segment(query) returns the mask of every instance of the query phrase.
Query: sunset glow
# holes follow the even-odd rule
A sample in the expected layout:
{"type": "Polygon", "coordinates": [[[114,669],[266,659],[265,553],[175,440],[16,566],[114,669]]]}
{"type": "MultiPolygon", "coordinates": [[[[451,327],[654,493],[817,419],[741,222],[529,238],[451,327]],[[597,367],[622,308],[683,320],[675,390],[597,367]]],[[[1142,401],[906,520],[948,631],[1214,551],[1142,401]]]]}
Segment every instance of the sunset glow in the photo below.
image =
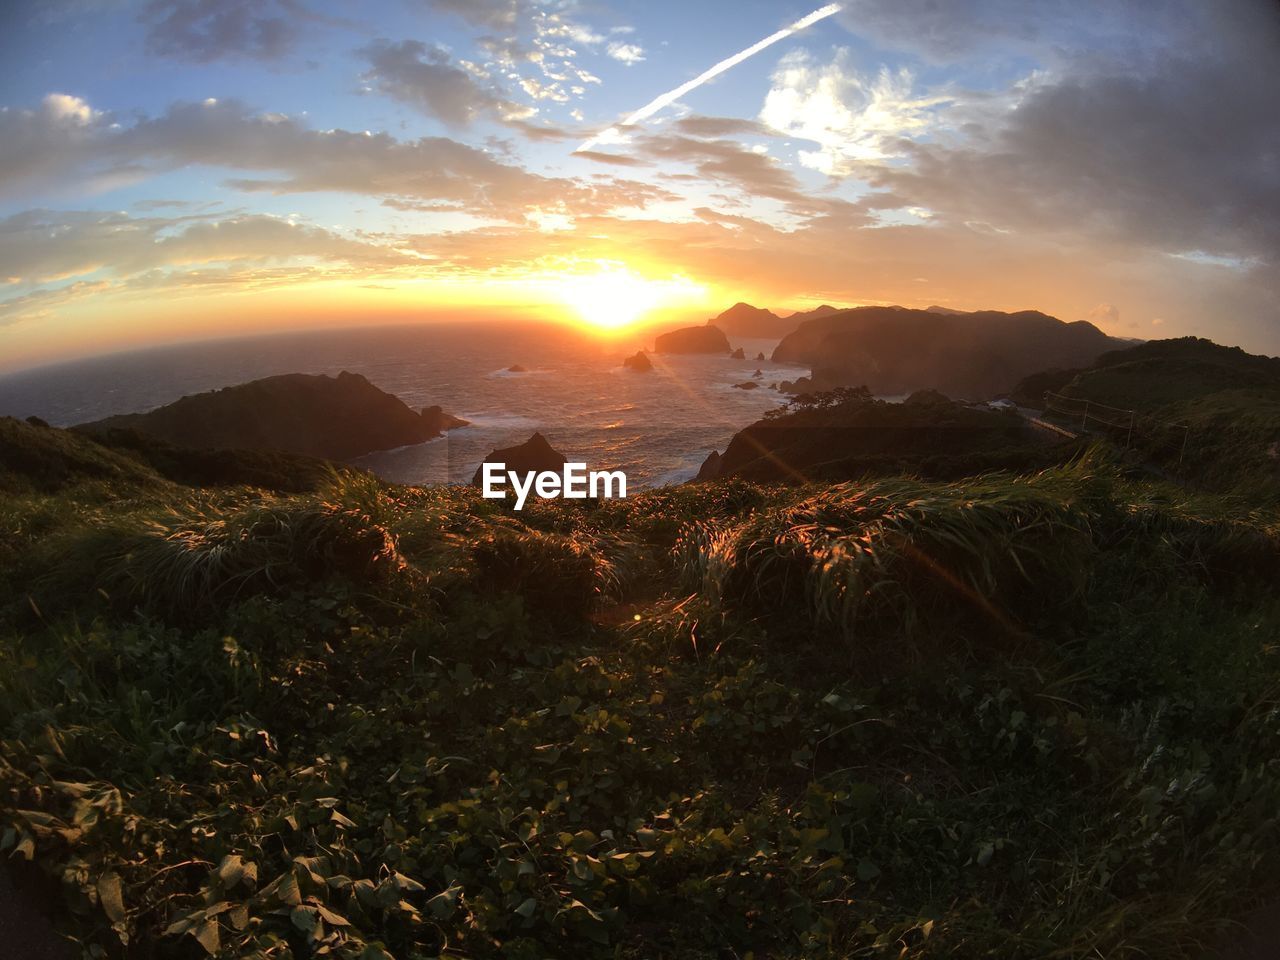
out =
{"type": "Polygon", "coordinates": [[[704,320],[738,300],[785,312],[820,303],[1041,311],[1125,337],[1203,335],[1279,352],[1273,201],[1274,110],[1269,97],[1276,29],[1263,4],[1187,6],[1136,31],[1124,4],[1078,20],[979,2],[971,11],[883,0],[744,9],[723,0],[689,7],[531,0],[447,0],[370,4],[359,37],[343,27],[346,7],[323,0],[253,4],[157,0],[136,17],[117,4],[19,6],[1,25],[18,56],[0,104],[0,371],[155,342],[321,326],[432,322],[463,312],[513,310],[615,334],[675,311],[704,320]]]}
{"type": "Polygon", "coordinates": [[[652,311],[660,307],[691,305],[705,298],[705,288],[684,278],[648,279],[625,267],[605,266],[592,273],[570,273],[550,281],[561,301],[571,309],[583,324],[603,330],[617,330],[644,319],[652,311]]]}

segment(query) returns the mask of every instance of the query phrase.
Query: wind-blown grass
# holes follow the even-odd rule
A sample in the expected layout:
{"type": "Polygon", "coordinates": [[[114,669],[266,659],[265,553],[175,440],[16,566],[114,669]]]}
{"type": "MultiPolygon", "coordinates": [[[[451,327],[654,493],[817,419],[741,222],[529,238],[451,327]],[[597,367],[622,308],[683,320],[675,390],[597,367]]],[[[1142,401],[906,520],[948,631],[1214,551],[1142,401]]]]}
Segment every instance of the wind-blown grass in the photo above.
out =
{"type": "Polygon", "coordinates": [[[343,475],[312,495],[274,496],[247,489],[83,496],[84,486],[0,504],[0,547],[24,565],[0,604],[0,854],[29,861],[56,884],[60,926],[88,957],[683,957],[1177,957],[1201,955],[1257,904],[1280,893],[1280,665],[1273,650],[1280,610],[1271,582],[1280,543],[1275,513],[1134,481],[1095,456],[1034,475],[995,474],[947,484],[896,477],[830,487],[765,488],[737,482],[649,492],[623,502],[538,504],[518,514],[467,489],[414,490],[343,475]]]}

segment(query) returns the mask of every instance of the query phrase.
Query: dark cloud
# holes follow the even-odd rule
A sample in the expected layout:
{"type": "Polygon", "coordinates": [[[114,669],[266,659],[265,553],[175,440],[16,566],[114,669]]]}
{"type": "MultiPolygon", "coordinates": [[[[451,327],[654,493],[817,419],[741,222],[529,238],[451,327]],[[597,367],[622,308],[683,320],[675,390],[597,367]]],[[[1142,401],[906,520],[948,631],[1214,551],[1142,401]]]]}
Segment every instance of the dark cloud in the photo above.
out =
{"type": "Polygon", "coordinates": [[[461,66],[454,63],[448,53],[439,47],[429,47],[422,42],[409,40],[398,42],[380,39],[357,52],[371,67],[363,79],[378,92],[408,105],[425,115],[439,119],[452,126],[465,126],[484,116],[500,120],[525,116],[531,111],[510,101],[461,66]]]}
{"type": "Polygon", "coordinates": [[[456,15],[472,25],[493,30],[509,30],[514,28],[529,5],[525,0],[426,0],[426,5],[437,11],[456,15]]]}
{"type": "Polygon", "coordinates": [[[221,59],[276,60],[291,52],[298,41],[302,25],[309,15],[296,0],[150,0],[139,18],[146,27],[146,43],[149,53],[190,62],[203,63],[221,59]]]}
{"type": "Polygon", "coordinates": [[[717,138],[740,135],[774,136],[777,134],[758,121],[743,118],[691,115],[676,120],[674,126],[681,133],[696,137],[717,138]]]}
{"type": "Polygon", "coordinates": [[[1223,43],[1232,47],[1259,39],[1259,29],[1274,39],[1276,4],[1271,0],[1227,0],[1211,4],[1196,0],[950,0],[849,0],[837,18],[850,31],[891,49],[910,52],[935,63],[1029,57],[1047,66],[1121,60],[1136,64],[1148,55],[1198,49],[1206,52],[1223,43]]]}
{"type": "Polygon", "coordinates": [[[1081,76],[1036,86],[1005,118],[975,130],[959,143],[933,142],[904,145],[908,165],[883,166],[865,171],[872,182],[904,199],[959,220],[982,220],[1004,228],[1106,239],[1175,252],[1204,251],[1215,255],[1280,262],[1280,128],[1275,99],[1275,64],[1169,58],[1154,73],[1081,76]]]}
{"type": "Polygon", "coordinates": [[[619,166],[649,166],[650,162],[639,158],[626,155],[618,155],[590,150],[577,150],[573,155],[580,158],[603,164],[619,166]]]}

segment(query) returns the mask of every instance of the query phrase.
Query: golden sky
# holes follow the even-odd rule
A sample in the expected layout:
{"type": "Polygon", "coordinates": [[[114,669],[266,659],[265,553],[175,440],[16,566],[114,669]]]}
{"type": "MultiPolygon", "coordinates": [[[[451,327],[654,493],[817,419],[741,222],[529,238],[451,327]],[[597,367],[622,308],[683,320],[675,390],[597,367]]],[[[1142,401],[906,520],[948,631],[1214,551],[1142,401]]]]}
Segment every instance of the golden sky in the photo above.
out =
{"type": "Polygon", "coordinates": [[[299,327],[523,316],[615,329],[656,320],[705,319],[741,299],[782,312],[828,303],[1040,310],[1135,339],[1192,334],[1280,353],[1276,263],[1280,240],[1280,131],[1272,99],[1279,34],[1276,9],[1266,2],[1208,5],[1172,0],[1029,4],[871,0],[814,6],[758,2],[588,4],[570,0],[428,0],[368,4],[354,20],[347,5],[276,0],[253,4],[160,0],[141,6],[64,2],[11,4],[3,16],[5,79],[0,95],[0,370],[132,346],[299,327]]]}

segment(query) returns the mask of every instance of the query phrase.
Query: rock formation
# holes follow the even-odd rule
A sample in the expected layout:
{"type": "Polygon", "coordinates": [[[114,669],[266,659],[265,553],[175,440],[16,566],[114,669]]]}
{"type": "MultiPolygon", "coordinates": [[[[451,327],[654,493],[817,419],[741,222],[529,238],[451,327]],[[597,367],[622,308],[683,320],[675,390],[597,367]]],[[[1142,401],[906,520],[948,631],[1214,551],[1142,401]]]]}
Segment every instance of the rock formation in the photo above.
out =
{"type": "Polygon", "coordinates": [[[446,432],[450,430],[469,425],[469,421],[447,413],[438,405],[423,407],[420,413],[421,418],[435,430],[437,434],[446,432]]]}
{"type": "Polygon", "coordinates": [[[741,360],[745,359],[745,353],[742,347],[740,347],[732,351],[731,358],[741,360]]]}
{"type": "Polygon", "coordinates": [[[648,372],[652,370],[653,366],[652,362],[643,350],[639,350],[633,355],[624,359],[623,364],[624,368],[637,372],[648,372]]]}
{"type": "Polygon", "coordinates": [[[719,476],[720,472],[721,456],[718,452],[713,450],[701,465],[699,470],[694,479],[696,481],[705,481],[714,479],[719,476]]]}
{"type": "Polygon", "coordinates": [[[539,432],[535,432],[528,440],[515,446],[495,450],[485,457],[473,476],[471,484],[479,486],[482,482],[483,463],[505,463],[505,470],[518,473],[522,479],[528,474],[546,471],[561,472],[567,459],[552,447],[548,440],[539,432]]]}

